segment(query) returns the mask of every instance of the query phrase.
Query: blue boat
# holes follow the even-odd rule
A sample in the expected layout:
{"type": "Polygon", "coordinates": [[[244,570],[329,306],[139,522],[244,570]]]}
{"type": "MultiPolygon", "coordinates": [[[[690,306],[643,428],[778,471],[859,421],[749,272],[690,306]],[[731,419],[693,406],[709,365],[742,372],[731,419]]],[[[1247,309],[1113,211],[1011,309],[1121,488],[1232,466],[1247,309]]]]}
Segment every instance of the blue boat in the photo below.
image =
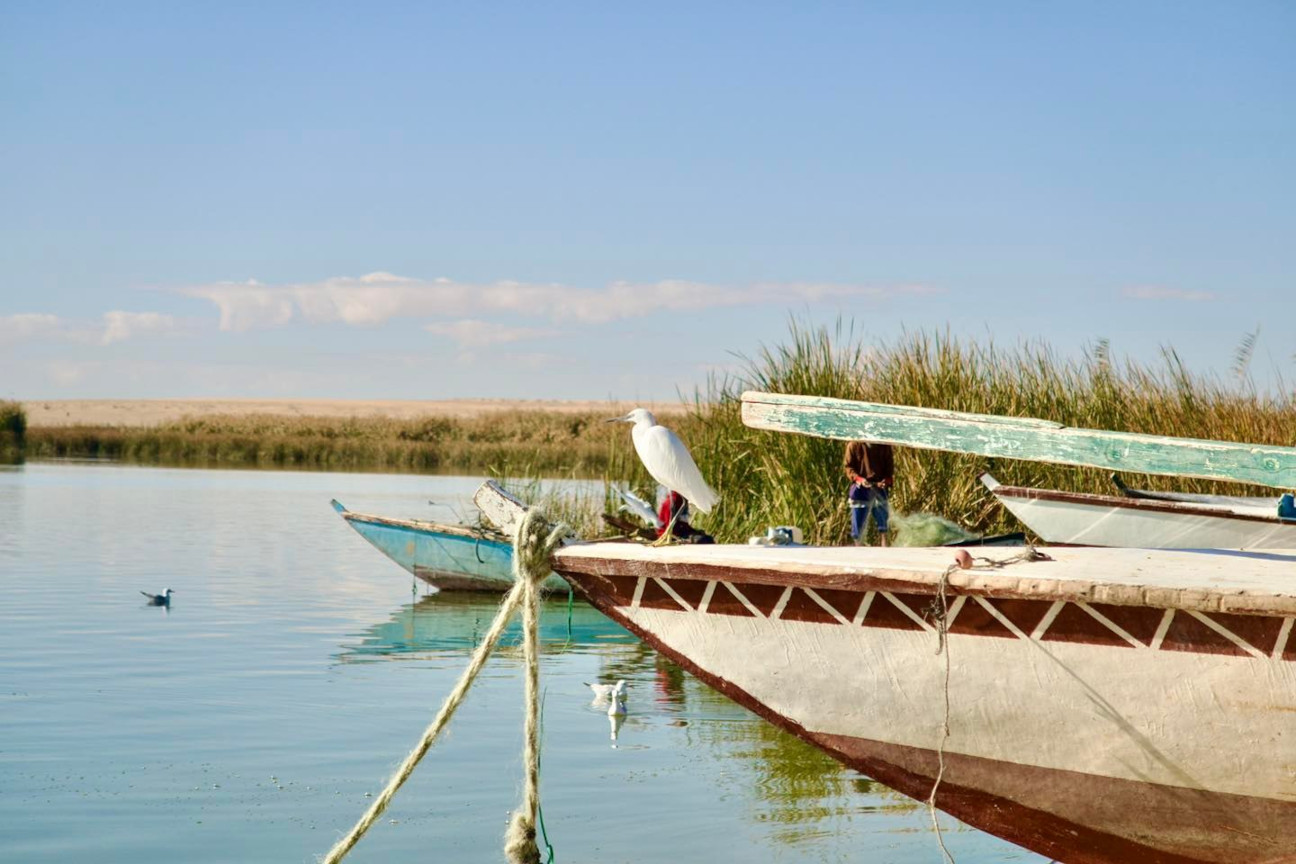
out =
{"type": "MultiPolygon", "coordinates": [[[[450,525],[420,520],[405,520],[349,511],[336,499],[331,505],[361,536],[411,574],[442,591],[472,591],[501,593],[508,590],[513,584],[511,543],[497,532],[460,525],[450,525]]],[[[560,577],[550,576],[544,586],[548,590],[567,591],[567,585],[560,577]]]]}

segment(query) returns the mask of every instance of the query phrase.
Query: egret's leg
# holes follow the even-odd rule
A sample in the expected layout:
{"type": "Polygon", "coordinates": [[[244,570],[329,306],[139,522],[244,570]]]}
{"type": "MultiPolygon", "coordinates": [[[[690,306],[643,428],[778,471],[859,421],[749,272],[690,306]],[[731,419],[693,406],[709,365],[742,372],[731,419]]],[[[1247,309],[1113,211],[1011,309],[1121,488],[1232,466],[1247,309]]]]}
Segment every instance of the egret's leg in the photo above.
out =
{"type": "Polygon", "coordinates": [[[653,547],[660,547],[668,545],[674,542],[673,531],[674,526],[681,511],[677,510],[671,519],[662,535],[649,545],[653,547]]]}

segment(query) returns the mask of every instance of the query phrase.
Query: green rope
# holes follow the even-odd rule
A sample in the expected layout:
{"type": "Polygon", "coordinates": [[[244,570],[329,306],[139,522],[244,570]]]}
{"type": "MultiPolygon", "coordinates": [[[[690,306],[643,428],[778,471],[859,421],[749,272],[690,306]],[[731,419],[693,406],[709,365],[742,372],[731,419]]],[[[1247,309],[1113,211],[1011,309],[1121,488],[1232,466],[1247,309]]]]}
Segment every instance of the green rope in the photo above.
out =
{"type": "MultiPolygon", "coordinates": [[[[543,817],[542,805],[537,802],[537,819],[541,835],[548,854],[546,864],[553,864],[555,858],[554,849],[548,838],[543,817]]],[[[542,692],[540,704],[539,729],[540,737],[543,741],[544,733],[543,725],[544,719],[544,705],[547,694],[547,686],[542,692]]],[[[537,751],[537,771],[539,771],[542,765],[541,752],[537,751]]]]}
{"type": "Polygon", "coordinates": [[[572,623],[573,617],[574,588],[569,584],[567,603],[567,639],[569,644],[573,635],[573,627],[572,623]]]}

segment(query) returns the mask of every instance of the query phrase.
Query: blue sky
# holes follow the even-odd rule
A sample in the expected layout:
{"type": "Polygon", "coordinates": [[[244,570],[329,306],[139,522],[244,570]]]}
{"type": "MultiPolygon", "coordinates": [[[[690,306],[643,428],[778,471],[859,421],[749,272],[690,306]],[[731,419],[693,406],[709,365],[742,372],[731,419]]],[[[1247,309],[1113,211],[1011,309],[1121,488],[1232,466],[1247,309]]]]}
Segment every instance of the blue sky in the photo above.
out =
{"type": "Polygon", "coordinates": [[[668,398],[784,335],[790,313],[829,324],[842,315],[881,341],[908,329],[944,329],[1005,344],[1042,337],[1068,353],[1107,337],[1117,352],[1148,359],[1170,344],[1197,370],[1227,375],[1238,342],[1259,325],[1256,377],[1296,379],[1296,12],[1292,3],[545,4],[11,3],[0,5],[0,397],[668,398]]]}

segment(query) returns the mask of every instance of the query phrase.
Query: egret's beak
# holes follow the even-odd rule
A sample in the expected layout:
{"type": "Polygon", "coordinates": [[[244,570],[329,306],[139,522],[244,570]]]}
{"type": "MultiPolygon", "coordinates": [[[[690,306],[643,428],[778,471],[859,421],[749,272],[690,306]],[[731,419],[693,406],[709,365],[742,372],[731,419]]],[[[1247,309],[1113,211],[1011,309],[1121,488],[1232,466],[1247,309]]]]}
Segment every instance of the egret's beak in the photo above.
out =
{"type": "Polygon", "coordinates": [[[606,423],[630,422],[630,418],[626,416],[619,417],[609,418],[604,421],[606,423]]]}

